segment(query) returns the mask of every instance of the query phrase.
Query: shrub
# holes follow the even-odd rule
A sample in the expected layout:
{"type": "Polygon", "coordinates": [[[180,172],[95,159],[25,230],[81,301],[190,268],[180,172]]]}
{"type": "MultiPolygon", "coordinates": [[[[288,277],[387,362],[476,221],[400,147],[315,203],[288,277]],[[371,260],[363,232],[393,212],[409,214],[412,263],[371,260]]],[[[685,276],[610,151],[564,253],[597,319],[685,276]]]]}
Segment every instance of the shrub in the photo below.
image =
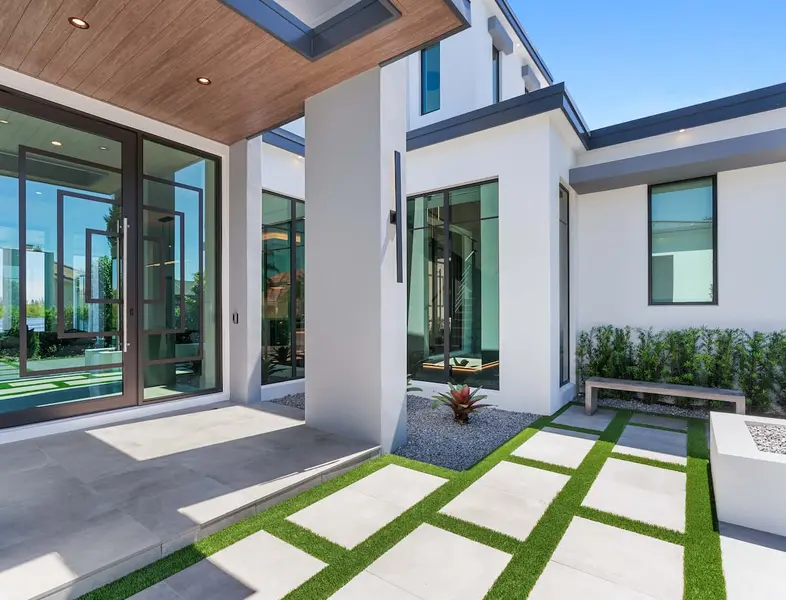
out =
{"type": "MultiPolygon", "coordinates": [[[[743,390],[753,412],[767,412],[775,401],[786,408],[786,331],[770,333],[755,332],[749,333],[740,329],[692,328],[659,331],[602,325],[579,333],[576,350],[578,384],[580,390],[585,379],[594,376],[662,382],[743,390]]],[[[643,400],[651,402],[657,398],[646,393],[643,400]]],[[[628,397],[618,393],[616,397],[628,397]]]]}
{"type": "Polygon", "coordinates": [[[461,424],[467,424],[472,413],[479,409],[492,406],[489,404],[480,404],[479,402],[487,397],[486,395],[477,395],[481,388],[477,388],[473,393],[468,385],[459,386],[449,383],[450,393],[440,393],[433,396],[434,402],[431,408],[435,408],[441,405],[447,405],[454,411],[454,420],[461,424]]]}

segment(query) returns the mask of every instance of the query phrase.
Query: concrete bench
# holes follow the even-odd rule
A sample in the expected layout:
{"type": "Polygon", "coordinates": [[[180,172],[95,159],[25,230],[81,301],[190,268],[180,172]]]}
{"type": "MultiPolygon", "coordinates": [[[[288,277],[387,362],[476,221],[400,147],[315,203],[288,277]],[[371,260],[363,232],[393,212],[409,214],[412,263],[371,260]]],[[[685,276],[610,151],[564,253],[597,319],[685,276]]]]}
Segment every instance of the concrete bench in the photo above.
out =
{"type": "Polygon", "coordinates": [[[666,383],[656,383],[597,377],[590,377],[585,382],[585,410],[588,415],[593,414],[597,408],[598,390],[604,389],[662,395],[674,397],[681,397],[729,402],[733,402],[736,406],[736,413],[745,415],[746,400],[743,392],[738,390],[721,389],[666,383]]]}

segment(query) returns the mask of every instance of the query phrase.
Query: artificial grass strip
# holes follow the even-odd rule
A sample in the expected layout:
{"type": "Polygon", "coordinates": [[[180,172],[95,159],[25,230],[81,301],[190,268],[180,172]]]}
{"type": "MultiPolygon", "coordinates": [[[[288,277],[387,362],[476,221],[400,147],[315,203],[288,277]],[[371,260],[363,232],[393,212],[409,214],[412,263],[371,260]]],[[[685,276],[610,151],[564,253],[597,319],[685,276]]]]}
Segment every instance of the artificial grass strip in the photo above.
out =
{"type": "Polygon", "coordinates": [[[687,467],[683,465],[632,455],[619,452],[612,452],[610,458],[613,458],[655,467],[684,473],[687,471],[687,467]]]}
{"type": "Polygon", "coordinates": [[[426,522],[436,527],[456,534],[471,540],[513,555],[521,543],[521,541],[496,531],[447,515],[438,512],[428,518],[426,522]]]}
{"type": "Polygon", "coordinates": [[[686,507],[686,535],[684,561],[685,577],[684,600],[726,600],[725,580],[723,572],[720,538],[714,513],[705,422],[689,422],[688,437],[688,453],[686,507]]]}
{"type": "Polygon", "coordinates": [[[630,411],[620,410],[614,418],[573,475],[549,506],[525,542],[520,545],[507,567],[494,584],[486,596],[486,600],[517,598],[526,598],[532,590],[605,462],[632,415],[630,411]]]}
{"type": "Polygon", "coordinates": [[[541,469],[569,476],[572,476],[575,470],[571,468],[522,457],[512,455],[505,458],[505,461],[530,467],[541,469]]]}
{"type": "Polygon", "coordinates": [[[647,523],[631,519],[584,506],[580,506],[575,516],[577,516],[622,529],[630,531],[679,545],[683,545],[685,536],[683,533],[647,523]]]}

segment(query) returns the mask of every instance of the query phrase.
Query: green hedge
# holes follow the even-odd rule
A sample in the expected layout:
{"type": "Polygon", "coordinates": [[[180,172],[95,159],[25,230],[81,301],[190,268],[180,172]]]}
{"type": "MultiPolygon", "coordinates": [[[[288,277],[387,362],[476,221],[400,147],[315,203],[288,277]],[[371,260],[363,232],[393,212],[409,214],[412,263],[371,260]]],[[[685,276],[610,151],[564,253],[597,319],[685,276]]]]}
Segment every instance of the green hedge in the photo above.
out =
{"type": "MultiPolygon", "coordinates": [[[[739,389],[744,391],[750,408],[756,412],[768,412],[775,402],[786,408],[786,331],[767,333],[758,332],[749,333],[740,329],[693,328],[657,331],[604,325],[580,333],[577,346],[577,372],[580,386],[587,377],[595,376],[739,389]]],[[[650,402],[655,398],[644,398],[650,402]]]]}

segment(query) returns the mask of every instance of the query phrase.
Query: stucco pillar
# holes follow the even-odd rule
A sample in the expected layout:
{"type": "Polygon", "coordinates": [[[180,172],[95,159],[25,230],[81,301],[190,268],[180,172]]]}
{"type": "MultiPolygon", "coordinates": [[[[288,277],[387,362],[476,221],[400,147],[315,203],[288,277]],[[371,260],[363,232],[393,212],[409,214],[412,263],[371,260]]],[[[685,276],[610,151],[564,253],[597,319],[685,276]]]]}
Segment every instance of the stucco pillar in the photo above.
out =
{"type": "MultiPolygon", "coordinates": [[[[307,201],[306,244],[306,425],[380,444],[387,453],[406,441],[406,283],[397,283],[396,230],[390,223],[390,210],[395,207],[395,151],[401,152],[402,168],[406,158],[406,61],[399,61],[383,68],[375,68],[306,100],[306,197],[307,201]]],[[[403,239],[402,266],[406,265],[406,243],[403,239]]]]}
{"type": "Polygon", "coordinates": [[[262,138],[259,136],[250,140],[238,142],[229,148],[229,274],[230,290],[229,297],[230,329],[230,394],[233,401],[246,403],[259,401],[261,397],[262,358],[261,353],[261,228],[262,221],[261,206],[262,180],[262,138]]]}

